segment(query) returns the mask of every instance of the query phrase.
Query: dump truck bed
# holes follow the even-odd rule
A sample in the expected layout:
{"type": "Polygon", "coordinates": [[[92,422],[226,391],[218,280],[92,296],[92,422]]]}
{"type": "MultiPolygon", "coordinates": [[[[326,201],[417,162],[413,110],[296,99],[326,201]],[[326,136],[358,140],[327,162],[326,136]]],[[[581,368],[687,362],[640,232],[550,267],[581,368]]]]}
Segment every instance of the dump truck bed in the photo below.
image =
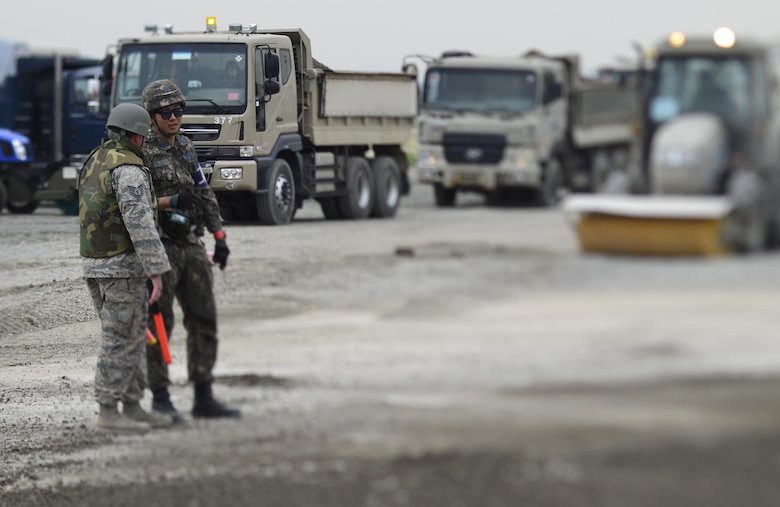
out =
{"type": "Polygon", "coordinates": [[[417,83],[413,76],[402,74],[320,71],[315,74],[310,103],[304,108],[303,132],[315,145],[404,144],[409,138],[416,117],[417,83]]]}
{"type": "Polygon", "coordinates": [[[572,108],[572,137],[576,145],[581,148],[611,144],[620,144],[631,142],[635,135],[635,129],[639,119],[639,91],[634,87],[628,86],[624,87],[610,84],[595,83],[586,85],[575,92],[572,108]]]}

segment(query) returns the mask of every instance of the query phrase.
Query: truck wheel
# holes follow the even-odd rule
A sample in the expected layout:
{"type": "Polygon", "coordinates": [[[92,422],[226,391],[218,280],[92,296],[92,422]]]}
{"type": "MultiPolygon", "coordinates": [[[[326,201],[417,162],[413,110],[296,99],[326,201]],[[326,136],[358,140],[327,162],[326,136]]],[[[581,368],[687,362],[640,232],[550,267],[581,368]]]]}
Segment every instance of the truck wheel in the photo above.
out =
{"type": "Polygon", "coordinates": [[[0,214],[6,208],[7,202],[7,191],[5,185],[5,184],[1,179],[0,181],[0,214]]]}
{"type": "Polygon", "coordinates": [[[295,184],[290,166],[284,159],[276,159],[270,168],[268,193],[258,194],[256,202],[260,223],[264,225],[282,225],[291,222],[295,212],[295,184]]]}
{"type": "Polygon", "coordinates": [[[564,188],[563,172],[559,159],[553,158],[547,164],[544,169],[543,175],[540,187],[537,193],[537,201],[539,205],[549,207],[556,206],[561,199],[564,188]]]}
{"type": "Polygon", "coordinates": [[[734,249],[740,253],[750,253],[762,251],[766,248],[768,225],[761,192],[762,184],[759,177],[755,173],[747,171],[740,171],[728,180],[727,187],[727,194],[736,206],[734,216],[736,228],[733,233],[734,249]]]}
{"type": "Polygon", "coordinates": [[[373,207],[374,199],[374,183],[369,163],[365,158],[359,157],[350,157],[347,162],[347,184],[348,194],[343,196],[338,197],[338,203],[341,214],[345,219],[362,219],[368,217],[373,207]]]}
{"type": "Polygon", "coordinates": [[[375,202],[370,216],[384,218],[394,216],[399,205],[402,188],[400,170],[394,159],[388,156],[380,156],[375,159],[372,166],[375,186],[374,191],[375,202]]]}
{"type": "Polygon", "coordinates": [[[325,197],[318,200],[321,207],[324,217],[329,220],[337,220],[343,218],[340,211],[336,197],[325,197]]]}
{"type": "Polygon", "coordinates": [[[39,206],[39,201],[34,199],[34,189],[29,185],[12,176],[6,181],[8,194],[7,202],[6,206],[9,212],[16,214],[29,214],[34,212],[39,206]]]}
{"type": "Polygon", "coordinates": [[[435,202],[438,207],[452,207],[455,205],[456,197],[456,189],[450,189],[446,188],[441,184],[437,182],[434,186],[434,194],[435,202]]]}

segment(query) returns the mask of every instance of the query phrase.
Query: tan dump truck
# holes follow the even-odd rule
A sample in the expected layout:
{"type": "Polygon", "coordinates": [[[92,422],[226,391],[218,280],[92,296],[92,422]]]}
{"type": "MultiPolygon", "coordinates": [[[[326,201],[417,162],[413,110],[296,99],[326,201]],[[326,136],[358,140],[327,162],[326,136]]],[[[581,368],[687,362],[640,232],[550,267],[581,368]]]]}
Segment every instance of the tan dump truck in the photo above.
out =
{"type": "Polygon", "coordinates": [[[739,38],[729,29],[721,29],[710,35],[690,36],[677,31],[655,48],[655,60],[648,70],[642,134],[637,140],[642,147],[641,170],[629,173],[631,193],[620,195],[570,195],[562,204],[563,211],[573,217],[582,251],[623,254],[674,255],[715,255],[731,252],[751,252],[780,244],[780,90],[778,86],[779,47],[739,38]]]}
{"type": "Polygon", "coordinates": [[[454,206],[458,192],[476,192],[485,195],[489,200],[534,202],[543,205],[555,205],[566,190],[598,191],[614,165],[625,166],[630,158],[638,154],[631,152],[640,103],[637,82],[630,80],[624,82],[588,80],[581,78],[578,56],[550,57],[534,52],[515,57],[480,56],[465,52],[446,52],[437,58],[417,57],[423,59],[426,67],[417,126],[418,148],[415,169],[420,183],[433,185],[436,204],[442,207],[454,206]]]}
{"type": "Polygon", "coordinates": [[[402,195],[408,193],[407,158],[401,146],[410,139],[416,113],[416,83],[413,77],[402,73],[335,72],[314,61],[308,36],[300,29],[260,30],[254,25],[230,25],[229,30],[218,31],[215,18],[208,18],[205,31],[176,33],[169,27],[159,36],[154,25],[146,28],[154,34],[143,38],[119,40],[112,103],[139,102],[146,83],[159,79],[172,79],[184,92],[187,100],[182,129],[193,141],[201,167],[211,176],[209,181],[218,199],[223,218],[271,225],[288,224],[306,199],[316,199],[327,219],[353,219],[395,216],[402,195]],[[228,66],[237,68],[238,80],[227,80],[228,66]]]}

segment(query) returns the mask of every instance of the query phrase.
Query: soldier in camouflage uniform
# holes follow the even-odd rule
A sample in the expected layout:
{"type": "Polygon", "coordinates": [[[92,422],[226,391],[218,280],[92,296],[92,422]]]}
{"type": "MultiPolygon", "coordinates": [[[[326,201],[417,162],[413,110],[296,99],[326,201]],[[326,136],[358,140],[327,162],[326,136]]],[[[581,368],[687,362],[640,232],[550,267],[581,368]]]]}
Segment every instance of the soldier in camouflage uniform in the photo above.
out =
{"type": "MultiPolygon", "coordinates": [[[[212,263],[209,259],[202,239],[204,228],[214,235],[215,245],[213,262],[225,269],[229,252],[216,198],[200,167],[191,141],[179,132],[185,99],[179,88],[171,80],[158,80],[148,84],[143,91],[142,101],[151,118],[152,130],[143,145],[146,165],[150,168],[155,188],[160,197],[162,238],[172,270],[164,275],[164,291],[159,303],[168,336],[172,335],[174,324],[173,297],[180,302],[183,315],[183,323],[187,333],[187,360],[189,380],[194,383],[193,417],[238,417],[241,411],[226,406],[214,399],[212,394],[213,370],[217,355],[217,318],[213,287],[212,263]]],[[[173,416],[175,421],[180,421],[181,417],[170,400],[168,370],[158,347],[148,347],[149,384],[153,394],[153,410],[173,416]]]]}
{"type": "Polygon", "coordinates": [[[146,383],[145,348],[148,304],[157,300],[162,292],[162,273],[169,271],[170,266],[158,232],[156,201],[149,172],[143,165],[141,145],[149,127],[148,115],[144,109],[134,104],[120,104],[111,111],[106,124],[109,138],[91,153],[79,177],[80,254],[83,258],[83,269],[88,288],[102,326],[95,378],[95,397],[100,407],[97,425],[99,430],[114,432],[144,432],[153,427],[172,425],[172,417],[144,411],[140,405],[146,383]],[[122,402],[122,414],[118,409],[118,402],[122,402]]]}

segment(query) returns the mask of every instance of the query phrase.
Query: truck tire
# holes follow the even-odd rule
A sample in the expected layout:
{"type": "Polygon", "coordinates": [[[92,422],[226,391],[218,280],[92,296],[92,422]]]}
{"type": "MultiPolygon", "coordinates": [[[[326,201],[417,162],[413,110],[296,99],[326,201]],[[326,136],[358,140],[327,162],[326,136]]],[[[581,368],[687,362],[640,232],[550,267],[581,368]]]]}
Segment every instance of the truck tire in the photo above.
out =
{"type": "Polygon", "coordinates": [[[7,203],[7,191],[5,185],[5,184],[1,179],[0,181],[0,212],[1,214],[6,207],[7,203]]]}
{"type": "Polygon", "coordinates": [[[338,201],[339,209],[343,218],[348,219],[363,219],[368,217],[372,210],[374,203],[374,183],[370,165],[366,159],[362,157],[350,157],[347,161],[346,180],[348,192],[346,195],[338,197],[338,201]]]}
{"type": "Polygon", "coordinates": [[[29,214],[34,212],[39,206],[39,201],[34,199],[34,189],[28,184],[15,177],[11,177],[6,181],[8,194],[7,202],[6,206],[9,212],[16,214],[29,214]]]}
{"type": "Polygon", "coordinates": [[[446,188],[441,184],[437,182],[434,186],[434,194],[435,202],[438,207],[454,207],[456,200],[456,189],[450,189],[446,188]]]}
{"type": "Polygon", "coordinates": [[[268,192],[264,194],[258,194],[256,199],[257,209],[259,220],[262,225],[283,225],[291,222],[295,212],[295,184],[291,168],[284,159],[276,159],[269,170],[268,187],[268,192]]]}
{"type": "Polygon", "coordinates": [[[394,216],[400,203],[400,199],[402,190],[401,175],[399,167],[393,158],[389,156],[379,156],[374,161],[372,165],[375,186],[374,187],[374,205],[371,212],[372,217],[386,218],[394,216]]]}
{"type": "Polygon", "coordinates": [[[552,207],[557,205],[561,199],[564,188],[564,178],[563,169],[560,162],[557,158],[553,158],[545,166],[540,187],[537,192],[537,203],[542,206],[548,207],[552,207]]]}

